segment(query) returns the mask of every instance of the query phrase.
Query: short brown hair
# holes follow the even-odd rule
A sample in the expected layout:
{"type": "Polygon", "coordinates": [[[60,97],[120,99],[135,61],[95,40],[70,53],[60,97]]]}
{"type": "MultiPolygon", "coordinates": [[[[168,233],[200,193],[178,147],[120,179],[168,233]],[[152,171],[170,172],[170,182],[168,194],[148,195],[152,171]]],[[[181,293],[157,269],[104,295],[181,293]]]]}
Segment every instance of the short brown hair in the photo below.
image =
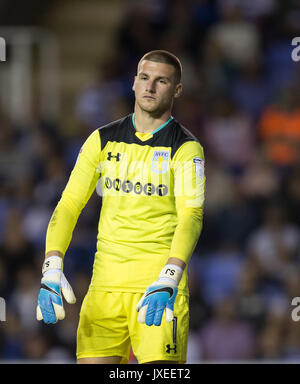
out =
{"type": "Polygon", "coordinates": [[[165,63],[171,65],[175,68],[175,79],[178,84],[181,80],[182,70],[182,66],[180,60],[173,54],[165,50],[154,50],[147,53],[140,59],[139,63],[144,60],[147,60],[161,63],[165,63]]]}

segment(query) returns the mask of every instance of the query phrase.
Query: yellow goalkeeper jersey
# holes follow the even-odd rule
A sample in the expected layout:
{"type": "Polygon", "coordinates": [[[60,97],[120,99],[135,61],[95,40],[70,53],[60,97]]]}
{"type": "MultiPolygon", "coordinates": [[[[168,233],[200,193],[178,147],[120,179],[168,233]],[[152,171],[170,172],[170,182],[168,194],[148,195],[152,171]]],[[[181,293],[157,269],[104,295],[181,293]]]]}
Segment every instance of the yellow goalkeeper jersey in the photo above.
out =
{"type": "MultiPolygon", "coordinates": [[[[142,292],[157,279],[159,274],[169,257],[176,257],[188,263],[198,240],[202,228],[205,182],[203,148],[195,137],[172,117],[163,125],[151,133],[136,132],[133,113],[121,119],[111,123],[92,132],[83,145],[64,191],[48,225],[46,240],[46,253],[50,251],[60,251],[64,255],[70,243],[73,231],[79,215],[95,189],[103,197],[98,227],[97,246],[90,289],[95,290],[134,292],[142,292]]],[[[187,276],[186,267],[179,285],[179,294],[188,295],[187,276]]]]}

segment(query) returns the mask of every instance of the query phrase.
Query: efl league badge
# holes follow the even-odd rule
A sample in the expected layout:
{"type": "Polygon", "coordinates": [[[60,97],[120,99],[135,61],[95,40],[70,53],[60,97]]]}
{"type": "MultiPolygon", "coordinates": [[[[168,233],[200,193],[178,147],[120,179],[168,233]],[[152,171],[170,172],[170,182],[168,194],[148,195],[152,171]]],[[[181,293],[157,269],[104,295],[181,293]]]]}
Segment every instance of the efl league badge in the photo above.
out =
{"type": "Polygon", "coordinates": [[[204,160],[198,157],[192,158],[195,165],[195,171],[197,176],[201,178],[205,177],[204,176],[204,160]]]}
{"type": "Polygon", "coordinates": [[[151,171],[156,173],[159,174],[164,173],[166,172],[168,168],[169,152],[170,151],[154,151],[154,152],[151,164],[151,171]]]}

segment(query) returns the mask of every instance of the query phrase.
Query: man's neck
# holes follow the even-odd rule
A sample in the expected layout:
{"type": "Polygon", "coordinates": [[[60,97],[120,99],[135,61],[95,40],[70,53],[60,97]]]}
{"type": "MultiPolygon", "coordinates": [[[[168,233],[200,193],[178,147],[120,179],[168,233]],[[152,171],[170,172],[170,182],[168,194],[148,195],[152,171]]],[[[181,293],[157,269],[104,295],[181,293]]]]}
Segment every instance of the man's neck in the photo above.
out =
{"type": "Polygon", "coordinates": [[[134,122],[135,128],[137,132],[146,133],[151,133],[164,124],[170,119],[171,115],[170,111],[165,112],[161,115],[157,117],[152,115],[148,113],[135,108],[134,115],[134,122]]]}

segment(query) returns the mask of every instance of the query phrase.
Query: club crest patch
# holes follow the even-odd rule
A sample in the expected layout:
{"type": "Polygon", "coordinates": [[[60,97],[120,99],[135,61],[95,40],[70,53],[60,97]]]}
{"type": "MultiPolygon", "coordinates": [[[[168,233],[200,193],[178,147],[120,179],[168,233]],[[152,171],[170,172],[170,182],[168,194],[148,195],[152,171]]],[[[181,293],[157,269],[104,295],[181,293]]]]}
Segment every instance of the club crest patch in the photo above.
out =
{"type": "Polygon", "coordinates": [[[193,160],[194,165],[195,163],[195,170],[196,174],[199,178],[203,178],[204,176],[204,160],[198,157],[194,157],[193,160]]]}
{"type": "Polygon", "coordinates": [[[151,171],[158,174],[164,173],[168,170],[169,156],[170,155],[169,151],[154,151],[151,164],[151,171]]]}

